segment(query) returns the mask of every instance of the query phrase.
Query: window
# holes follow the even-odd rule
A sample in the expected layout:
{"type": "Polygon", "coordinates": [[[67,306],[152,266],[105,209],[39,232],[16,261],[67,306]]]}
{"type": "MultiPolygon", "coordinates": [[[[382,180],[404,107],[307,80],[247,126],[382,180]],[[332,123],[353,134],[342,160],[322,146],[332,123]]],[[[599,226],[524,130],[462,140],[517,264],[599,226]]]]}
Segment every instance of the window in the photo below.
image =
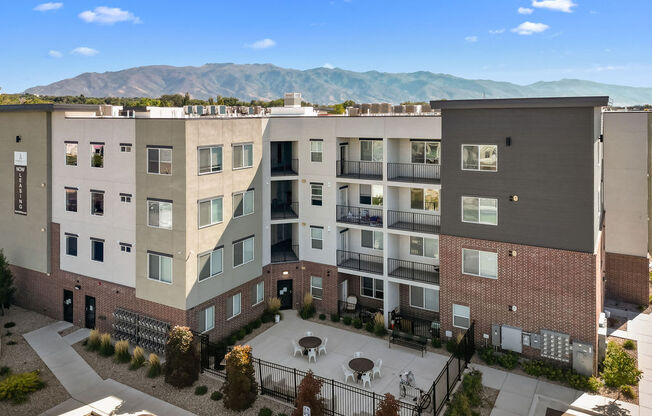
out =
{"type": "Polygon", "coordinates": [[[215,323],[215,306],[209,306],[201,312],[202,316],[200,316],[200,332],[206,332],[214,329],[215,323]]]}
{"type": "Polygon", "coordinates": [[[77,256],[77,251],[78,235],[66,234],[65,236],[66,250],[66,254],[72,256],[77,256]]]}
{"type": "Polygon", "coordinates": [[[383,233],[379,231],[361,230],[361,246],[367,248],[381,250],[383,250],[383,233]]]}
{"type": "Polygon", "coordinates": [[[172,229],[172,202],[168,201],[148,200],[148,226],[165,229],[172,229]]]}
{"type": "Polygon", "coordinates": [[[497,171],[497,145],[462,145],[462,170],[469,170],[492,171],[497,171]]]}
{"type": "Polygon", "coordinates": [[[155,280],[166,283],[172,283],[172,256],[167,255],[163,254],[152,253],[148,253],[148,275],[149,279],[155,280]]]}
{"type": "Polygon", "coordinates": [[[264,281],[260,281],[262,282],[259,282],[255,285],[251,287],[252,292],[251,293],[251,300],[252,306],[258,305],[259,304],[263,302],[264,298],[264,281]]]}
{"type": "Polygon", "coordinates": [[[378,299],[383,299],[383,280],[366,277],[361,277],[361,295],[378,299]]]}
{"type": "Polygon", "coordinates": [[[130,253],[132,249],[132,245],[127,243],[123,243],[121,242],[119,243],[121,252],[130,253]]]}
{"type": "Polygon", "coordinates": [[[77,194],[78,190],[75,188],[65,188],[65,193],[66,211],[75,212],[77,212],[77,194]]]}
{"type": "Polygon", "coordinates": [[[91,238],[91,260],[99,262],[103,262],[104,258],[104,240],[96,239],[91,238]]]}
{"type": "Polygon", "coordinates": [[[384,205],[383,204],[383,185],[368,185],[360,184],[360,204],[380,206],[384,205]]]}
{"type": "Polygon", "coordinates": [[[223,221],[223,197],[218,197],[212,199],[199,202],[198,212],[199,218],[199,226],[200,228],[212,225],[219,223],[223,221]]]}
{"type": "Polygon", "coordinates": [[[91,143],[91,167],[98,168],[103,168],[104,148],[104,143],[91,143]]]}
{"type": "Polygon", "coordinates": [[[410,254],[413,255],[434,258],[438,258],[438,239],[434,238],[410,237],[410,254]]]}
{"type": "Polygon", "coordinates": [[[91,190],[90,194],[91,196],[91,215],[103,216],[104,210],[104,192],[102,191],[91,190]]]}
{"type": "Polygon", "coordinates": [[[128,203],[132,202],[131,201],[132,195],[130,194],[126,194],[122,193],[121,192],[120,197],[121,202],[128,203]]]}
{"type": "Polygon", "coordinates": [[[361,161],[370,161],[383,162],[383,142],[380,140],[360,140],[360,146],[361,161]]]}
{"type": "Polygon", "coordinates": [[[254,190],[252,189],[247,191],[233,194],[233,204],[234,212],[233,216],[237,218],[243,216],[251,214],[254,212],[254,190]]]}
{"type": "Polygon", "coordinates": [[[491,225],[497,225],[497,199],[472,197],[468,197],[462,196],[462,221],[466,222],[491,225]]]}
{"type": "Polygon", "coordinates": [[[497,253],[463,248],[462,251],[462,272],[465,274],[474,275],[483,277],[497,279],[497,253]]]}
{"type": "Polygon", "coordinates": [[[223,247],[219,247],[214,250],[210,252],[198,255],[198,280],[201,281],[217,275],[223,272],[223,247]]]}
{"type": "Polygon", "coordinates": [[[120,143],[120,151],[124,153],[130,153],[132,148],[132,144],[128,143],[120,143]]]}
{"type": "Polygon", "coordinates": [[[310,285],[311,285],[310,290],[311,295],[315,299],[321,300],[323,296],[323,281],[322,277],[319,277],[311,276],[310,285]]]}
{"type": "Polygon", "coordinates": [[[199,170],[199,174],[213,173],[222,171],[222,146],[214,146],[212,147],[198,148],[199,170]]]}
{"type": "Polygon", "coordinates": [[[78,150],[78,143],[76,142],[65,142],[66,158],[66,165],[69,166],[77,166],[78,150]]]}
{"type": "Polygon", "coordinates": [[[233,318],[241,313],[241,293],[237,293],[227,299],[226,306],[227,306],[227,310],[226,317],[227,315],[227,320],[233,318]]]}
{"type": "Polygon", "coordinates": [[[455,304],[453,304],[453,326],[459,328],[468,329],[470,325],[470,309],[468,306],[464,306],[455,304]]]}
{"type": "Polygon", "coordinates": [[[238,169],[252,167],[253,165],[253,144],[245,144],[243,145],[233,145],[233,169],[238,169]]]}
{"type": "Polygon", "coordinates": [[[313,249],[320,249],[320,251],[323,247],[323,229],[324,228],[320,227],[311,226],[310,228],[311,234],[311,245],[313,249]]]}
{"type": "Polygon", "coordinates": [[[439,142],[411,142],[411,163],[439,164],[439,142]]]}
{"type": "Polygon", "coordinates": [[[439,311],[439,291],[437,290],[414,286],[410,286],[410,306],[437,312],[439,311]]]}
{"type": "Polygon", "coordinates": [[[319,140],[311,140],[310,143],[311,161],[314,162],[322,162],[323,158],[323,141],[319,140]]]}
{"type": "Polygon", "coordinates": [[[254,257],[254,236],[233,243],[233,268],[247,263],[253,261],[254,257]]]}
{"type": "Polygon", "coordinates": [[[439,209],[439,191],[437,190],[415,188],[411,188],[410,194],[411,204],[412,209],[426,210],[435,211],[439,209]]]}
{"type": "Polygon", "coordinates": [[[151,174],[171,175],[172,157],[172,148],[148,147],[147,150],[147,155],[148,161],[147,168],[147,172],[151,174]]]}
{"type": "Polygon", "coordinates": [[[323,193],[323,185],[321,184],[311,184],[311,205],[316,206],[322,206],[323,200],[322,201],[323,193]]]}

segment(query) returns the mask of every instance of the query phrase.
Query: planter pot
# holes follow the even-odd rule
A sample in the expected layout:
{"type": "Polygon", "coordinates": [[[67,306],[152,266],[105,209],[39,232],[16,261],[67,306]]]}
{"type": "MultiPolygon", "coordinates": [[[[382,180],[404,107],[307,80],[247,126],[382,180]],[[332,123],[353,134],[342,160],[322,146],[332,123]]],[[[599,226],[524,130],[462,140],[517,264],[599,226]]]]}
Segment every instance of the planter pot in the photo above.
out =
{"type": "Polygon", "coordinates": [[[277,314],[275,316],[275,323],[279,323],[280,321],[280,316],[281,315],[277,314]]]}

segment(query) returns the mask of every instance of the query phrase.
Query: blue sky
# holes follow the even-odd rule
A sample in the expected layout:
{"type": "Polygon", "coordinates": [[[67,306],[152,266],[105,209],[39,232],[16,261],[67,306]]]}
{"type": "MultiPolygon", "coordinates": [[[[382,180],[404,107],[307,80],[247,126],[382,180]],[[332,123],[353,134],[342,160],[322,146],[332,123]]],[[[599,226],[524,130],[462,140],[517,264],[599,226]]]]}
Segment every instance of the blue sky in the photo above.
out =
{"type": "Polygon", "coordinates": [[[19,92],[32,86],[46,84],[86,72],[112,71],[141,65],[164,64],[181,66],[223,62],[246,63],[270,63],[280,66],[301,69],[330,66],[357,71],[411,72],[420,70],[447,73],[466,78],[499,80],[524,84],[568,78],[576,78],[616,84],[652,87],[652,50],[648,31],[652,8],[651,0],[432,0],[428,1],[338,0],[289,0],[243,1],[197,0],[81,1],[62,0],[52,2],[0,0],[0,40],[0,86],[3,92],[19,92]]]}

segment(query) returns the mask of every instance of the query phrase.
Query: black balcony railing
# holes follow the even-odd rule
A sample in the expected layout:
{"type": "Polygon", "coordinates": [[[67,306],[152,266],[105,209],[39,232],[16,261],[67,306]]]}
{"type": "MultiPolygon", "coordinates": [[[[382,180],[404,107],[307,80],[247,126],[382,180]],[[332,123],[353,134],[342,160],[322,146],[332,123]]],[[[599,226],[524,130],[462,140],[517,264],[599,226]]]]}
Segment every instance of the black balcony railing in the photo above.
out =
{"type": "Polygon", "coordinates": [[[433,312],[415,313],[413,307],[411,311],[403,311],[401,312],[397,310],[390,312],[390,322],[393,326],[392,328],[411,334],[426,338],[440,338],[440,316],[438,312],[433,312]]]}
{"type": "Polygon", "coordinates": [[[405,182],[420,183],[440,183],[440,164],[408,163],[387,163],[387,170],[388,180],[405,182]]]}
{"type": "Polygon", "coordinates": [[[299,260],[299,245],[294,245],[288,241],[284,241],[279,243],[273,244],[271,247],[271,263],[276,263],[295,262],[299,260]]]}
{"type": "Polygon", "coordinates": [[[338,267],[377,274],[383,274],[383,257],[379,256],[360,253],[342,250],[337,250],[337,263],[338,267]]]}
{"type": "Polygon", "coordinates": [[[440,232],[440,215],[412,212],[388,210],[388,227],[392,229],[398,229],[403,230],[437,234],[440,232]]]}
{"type": "Polygon", "coordinates": [[[360,161],[343,161],[337,160],[336,167],[337,171],[336,173],[337,177],[343,177],[365,179],[382,179],[383,173],[382,162],[360,161]]]}
{"type": "Polygon", "coordinates": [[[271,176],[289,176],[298,174],[298,159],[283,160],[273,159],[271,161],[271,176]]]}
{"type": "Polygon", "coordinates": [[[382,209],[337,205],[336,210],[336,221],[350,224],[369,225],[367,226],[382,227],[383,222],[382,219],[382,209]]]}
{"type": "Polygon", "coordinates": [[[428,264],[404,260],[389,258],[388,261],[388,275],[394,277],[408,280],[435,284],[439,285],[439,266],[428,264]]]}
{"type": "Polygon", "coordinates": [[[366,306],[359,303],[359,298],[357,303],[353,304],[346,301],[338,301],[338,312],[340,316],[350,316],[355,318],[359,318],[363,323],[374,320],[376,313],[380,312],[381,314],[383,313],[382,308],[372,307],[366,306]]]}
{"type": "Polygon", "coordinates": [[[271,220],[286,219],[291,219],[298,218],[298,203],[295,202],[291,203],[280,202],[280,201],[276,199],[272,201],[271,208],[271,220]]]}

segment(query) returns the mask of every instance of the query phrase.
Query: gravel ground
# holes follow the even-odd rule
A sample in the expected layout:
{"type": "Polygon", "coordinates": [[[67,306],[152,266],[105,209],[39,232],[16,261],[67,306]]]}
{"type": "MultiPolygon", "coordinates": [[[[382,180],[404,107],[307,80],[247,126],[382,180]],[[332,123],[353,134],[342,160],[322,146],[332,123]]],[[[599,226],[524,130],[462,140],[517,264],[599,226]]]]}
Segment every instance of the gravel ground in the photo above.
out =
{"type": "Polygon", "coordinates": [[[233,412],[224,408],[221,401],[216,402],[210,399],[210,394],[221,388],[222,384],[219,380],[204,374],[200,374],[199,380],[191,387],[179,389],[165,383],[163,375],[153,379],[146,378],[146,367],[134,371],[130,371],[127,364],[115,364],[112,358],[105,358],[96,353],[86,351],[81,342],[72,346],[103,379],[110,378],[201,416],[211,416],[216,414],[223,415],[256,416],[261,408],[266,407],[272,409],[275,415],[283,412],[289,415],[292,409],[283,404],[265,397],[258,396],[257,400],[251,408],[242,412],[233,412]],[[204,385],[208,387],[208,393],[201,396],[194,395],[195,386],[204,385]]]}
{"type": "Polygon", "coordinates": [[[66,391],[21,335],[47,325],[56,321],[43,315],[14,306],[0,318],[0,329],[2,333],[0,337],[2,346],[0,353],[0,366],[9,366],[13,374],[31,371],[39,370],[41,378],[46,384],[45,388],[31,394],[27,402],[17,405],[13,405],[8,402],[0,402],[0,415],[36,415],[70,398],[66,391]],[[3,328],[6,322],[14,322],[16,326],[7,329],[3,328]],[[17,343],[14,345],[6,345],[12,341],[17,343]],[[7,336],[8,330],[12,334],[7,336]]]}
{"type": "Polygon", "coordinates": [[[483,403],[481,408],[476,408],[480,416],[490,416],[495,404],[495,402],[499,394],[499,390],[490,388],[483,385],[483,403]]]}

